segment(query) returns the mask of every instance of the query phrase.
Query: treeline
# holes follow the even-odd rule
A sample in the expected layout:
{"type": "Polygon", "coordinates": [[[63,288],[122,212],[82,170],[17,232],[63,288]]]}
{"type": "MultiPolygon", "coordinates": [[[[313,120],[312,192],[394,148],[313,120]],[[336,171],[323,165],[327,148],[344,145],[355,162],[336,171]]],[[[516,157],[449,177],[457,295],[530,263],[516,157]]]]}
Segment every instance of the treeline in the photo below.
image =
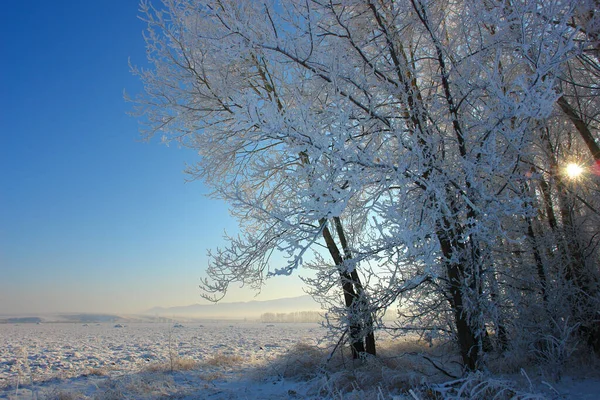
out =
{"type": "Polygon", "coordinates": [[[314,311],[300,311],[302,312],[280,313],[263,313],[260,317],[260,321],[264,323],[310,323],[321,322],[323,319],[322,315],[318,312],[314,311]]]}

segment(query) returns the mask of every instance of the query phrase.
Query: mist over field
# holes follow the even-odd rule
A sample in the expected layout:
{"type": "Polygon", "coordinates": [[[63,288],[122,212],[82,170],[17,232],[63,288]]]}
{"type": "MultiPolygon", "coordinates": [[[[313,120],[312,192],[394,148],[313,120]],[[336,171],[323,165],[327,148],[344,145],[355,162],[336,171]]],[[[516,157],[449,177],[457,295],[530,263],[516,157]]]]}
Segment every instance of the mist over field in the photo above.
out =
{"type": "Polygon", "coordinates": [[[50,322],[71,322],[75,323],[104,322],[149,322],[160,319],[179,320],[193,319],[198,320],[259,320],[263,314],[286,314],[302,312],[312,312],[317,313],[321,311],[320,305],[309,296],[303,296],[263,301],[235,302],[221,302],[213,304],[198,304],[176,307],[155,307],[135,313],[116,314],[98,313],[52,313],[30,314],[0,314],[0,323],[27,323],[50,322]]]}
{"type": "Polygon", "coordinates": [[[180,307],[171,307],[167,308],[157,307],[145,311],[144,314],[150,315],[169,316],[183,316],[201,318],[258,318],[261,314],[268,313],[289,313],[303,311],[320,311],[321,307],[310,296],[307,295],[298,297],[277,299],[276,300],[241,302],[223,302],[207,305],[203,304],[199,304],[180,307]]]}

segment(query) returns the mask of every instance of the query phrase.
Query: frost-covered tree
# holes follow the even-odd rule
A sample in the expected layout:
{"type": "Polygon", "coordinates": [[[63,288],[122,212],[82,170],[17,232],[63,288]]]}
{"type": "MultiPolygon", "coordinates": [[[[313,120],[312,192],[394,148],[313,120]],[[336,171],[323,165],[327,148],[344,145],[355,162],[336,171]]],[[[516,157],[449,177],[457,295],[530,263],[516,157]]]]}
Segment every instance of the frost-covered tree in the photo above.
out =
{"type": "Polygon", "coordinates": [[[231,282],[240,282],[259,290],[265,277],[271,274],[288,274],[300,264],[305,252],[322,237],[338,273],[348,314],[347,323],[354,357],[363,352],[375,354],[373,324],[364,289],[356,270],[346,270],[351,254],[345,245],[346,235],[340,216],[329,216],[327,211],[321,211],[319,191],[325,182],[318,166],[328,160],[313,159],[305,150],[306,139],[302,134],[303,129],[319,132],[323,129],[307,120],[290,128],[289,120],[303,118],[295,107],[302,96],[295,84],[287,83],[289,70],[266,58],[259,50],[246,46],[232,52],[226,45],[239,46],[239,37],[231,35],[209,8],[198,10],[185,3],[169,3],[172,13],[170,18],[146,5],[144,9],[150,26],[147,38],[154,62],[161,65],[161,72],[137,71],[149,87],[157,88],[149,102],[142,101],[140,111],[147,107],[160,111],[148,119],[151,130],[166,123],[169,128],[178,131],[180,142],[199,150],[202,161],[191,173],[204,179],[214,187],[214,195],[232,203],[234,214],[239,219],[243,233],[240,237],[229,237],[229,245],[212,253],[212,262],[207,272],[210,278],[202,284],[205,292],[223,296],[231,282]],[[269,260],[275,250],[288,253],[290,264],[277,270],[270,269],[269,260]],[[313,208],[304,209],[303,202],[315,203],[313,208]],[[334,227],[339,245],[329,227],[330,221],[334,227]],[[167,83],[165,76],[174,79],[167,83]]]}
{"type": "MultiPolygon", "coordinates": [[[[400,328],[454,336],[466,369],[479,368],[495,331],[498,348],[505,348],[521,327],[515,322],[529,315],[544,315],[535,299],[548,303],[550,288],[571,281],[585,296],[573,297],[573,304],[598,295],[594,281],[598,264],[597,231],[580,223],[580,204],[595,205],[564,185],[549,188],[564,157],[554,144],[556,106],[562,110],[568,91],[560,91],[569,67],[586,54],[580,38],[595,38],[593,16],[575,1],[424,1],[389,2],[376,0],[253,2],[226,0],[166,0],[162,11],[145,3],[142,8],[148,22],[146,37],[151,70],[134,70],[145,83],[145,93],[135,100],[149,136],[159,133],[199,151],[199,163],[189,172],[205,180],[216,196],[229,202],[241,226],[241,236],[228,238],[228,246],[213,252],[204,287],[209,293],[224,294],[232,281],[259,289],[270,274],[287,274],[299,267],[311,252],[316,252],[308,266],[317,270],[317,278],[307,280],[314,294],[345,315],[337,319],[348,329],[353,351],[375,353],[373,330],[380,314],[401,301],[400,328]],[[542,235],[541,224],[558,201],[563,210],[559,219],[564,229],[560,236],[542,235]],[[564,276],[548,267],[555,261],[554,248],[572,258],[586,253],[584,265],[577,260],[564,276]],[[276,270],[269,263],[274,251],[286,253],[290,263],[276,270]],[[326,296],[339,286],[345,307],[337,307],[326,296]],[[565,238],[574,232],[582,239],[574,248],[565,238]],[[579,284],[582,270],[589,283],[579,284]],[[333,263],[319,255],[328,253],[333,263]]],[[[593,321],[594,315],[587,312],[579,320],[593,321]]],[[[577,120],[568,112],[563,112],[573,124],[577,120]]]]}

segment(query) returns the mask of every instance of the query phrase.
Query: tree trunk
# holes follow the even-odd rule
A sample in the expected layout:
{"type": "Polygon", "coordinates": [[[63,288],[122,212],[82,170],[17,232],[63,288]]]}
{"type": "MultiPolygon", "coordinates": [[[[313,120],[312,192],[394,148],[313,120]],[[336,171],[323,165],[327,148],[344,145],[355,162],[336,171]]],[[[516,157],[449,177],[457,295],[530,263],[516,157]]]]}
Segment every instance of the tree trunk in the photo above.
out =
{"type": "Polygon", "coordinates": [[[537,274],[540,281],[542,297],[545,305],[548,303],[547,286],[547,280],[545,271],[538,245],[536,237],[533,229],[532,220],[530,217],[526,217],[527,227],[527,235],[531,243],[534,259],[535,261],[537,274]]]}
{"type": "Polygon", "coordinates": [[[458,236],[454,230],[450,230],[450,224],[446,219],[444,222],[444,229],[439,229],[437,235],[445,261],[449,284],[450,299],[452,310],[453,308],[458,341],[463,364],[467,369],[472,371],[478,369],[479,365],[481,338],[478,338],[475,331],[469,322],[467,316],[467,312],[464,308],[463,280],[464,274],[464,264],[452,261],[455,251],[465,247],[456,240],[458,236]]]}
{"type": "MultiPolygon", "coordinates": [[[[351,273],[351,277],[360,302],[361,302],[361,315],[364,319],[364,328],[367,332],[365,337],[366,351],[367,353],[376,356],[376,347],[374,333],[373,317],[370,308],[370,304],[368,300],[359,276],[355,267],[351,273]]],[[[343,226],[339,217],[333,217],[336,229],[346,260],[350,260],[353,258],[348,244],[343,226]]]]}
{"type": "Polygon", "coordinates": [[[576,128],[592,155],[597,164],[600,162],[600,146],[596,142],[588,126],[575,109],[571,106],[563,95],[559,98],[557,102],[561,109],[567,116],[576,128]]]}
{"type": "Polygon", "coordinates": [[[361,334],[362,329],[361,325],[357,319],[355,314],[358,297],[353,284],[351,275],[343,269],[343,258],[327,226],[327,220],[323,218],[319,221],[323,227],[322,233],[328,249],[338,269],[342,286],[345,305],[349,313],[349,330],[352,355],[354,359],[359,358],[361,354],[365,352],[365,347],[363,338],[361,334]]]}

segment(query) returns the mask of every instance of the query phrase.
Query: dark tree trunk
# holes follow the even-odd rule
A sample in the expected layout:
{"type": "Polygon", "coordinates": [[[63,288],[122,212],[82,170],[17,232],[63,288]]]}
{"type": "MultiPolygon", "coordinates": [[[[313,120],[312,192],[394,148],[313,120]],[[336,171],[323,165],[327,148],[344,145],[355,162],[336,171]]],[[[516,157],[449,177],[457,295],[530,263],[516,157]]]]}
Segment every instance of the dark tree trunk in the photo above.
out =
{"type": "Polygon", "coordinates": [[[479,352],[480,338],[478,338],[475,331],[468,320],[466,310],[464,310],[463,286],[464,268],[464,264],[451,261],[455,252],[463,247],[465,247],[456,240],[457,236],[453,230],[449,230],[450,226],[450,222],[444,221],[445,229],[438,230],[437,235],[446,264],[446,270],[449,282],[450,302],[454,313],[454,317],[457,333],[457,338],[463,363],[467,369],[472,371],[478,369],[480,356],[479,352]]]}
{"type": "MultiPolygon", "coordinates": [[[[498,319],[499,320],[495,321],[497,332],[497,337],[498,347],[501,352],[505,351],[508,347],[509,340],[505,320],[501,313],[499,313],[498,319]]],[[[490,276],[491,283],[490,284],[490,295],[492,303],[500,307],[500,304],[498,292],[498,283],[496,274],[492,273],[490,276]]]]}
{"type": "Polygon", "coordinates": [[[355,317],[356,304],[358,297],[355,291],[351,275],[343,269],[343,258],[327,226],[327,222],[324,218],[319,221],[323,227],[322,233],[328,249],[338,269],[342,286],[345,305],[349,312],[350,321],[349,328],[351,351],[354,359],[359,358],[361,354],[365,352],[364,338],[361,335],[362,328],[360,323],[355,317]]]}
{"type": "MultiPolygon", "coordinates": [[[[355,269],[350,273],[344,268],[344,257],[340,251],[328,227],[326,218],[320,218],[319,222],[322,227],[322,234],[329,252],[338,270],[342,287],[345,305],[348,311],[350,319],[349,330],[352,355],[354,359],[359,358],[361,354],[365,354],[365,340],[366,342],[366,353],[376,355],[375,340],[373,330],[373,321],[363,287],[355,269]],[[364,309],[368,312],[367,317],[361,322],[364,316],[356,314],[364,309]],[[363,333],[365,328],[367,331],[366,338],[363,333]]],[[[352,259],[351,255],[341,221],[338,216],[334,218],[338,235],[346,256],[346,260],[352,259]]],[[[309,165],[310,161],[306,153],[302,152],[299,155],[303,165],[309,165]]]]}
{"type": "Polygon", "coordinates": [[[537,274],[540,281],[542,297],[546,306],[548,302],[547,287],[547,280],[545,271],[539,248],[533,228],[532,221],[530,217],[526,217],[527,225],[527,236],[529,237],[533,251],[534,260],[535,260],[537,274]]]}
{"type": "Polygon", "coordinates": [[[568,102],[564,96],[561,96],[557,102],[561,109],[574,125],[588,148],[594,159],[597,163],[600,162],[600,147],[595,140],[588,125],[574,108],[568,102]]]}
{"type": "MultiPolygon", "coordinates": [[[[374,327],[372,313],[370,309],[370,305],[359,276],[355,268],[351,271],[351,276],[360,304],[361,317],[364,319],[364,328],[367,332],[365,337],[366,353],[376,356],[376,347],[374,333],[374,327]]],[[[352,255],[348,245],[344,229],[339,217],[333,217],[336,229],[346,260],[352,260],[352,255]]]]}

